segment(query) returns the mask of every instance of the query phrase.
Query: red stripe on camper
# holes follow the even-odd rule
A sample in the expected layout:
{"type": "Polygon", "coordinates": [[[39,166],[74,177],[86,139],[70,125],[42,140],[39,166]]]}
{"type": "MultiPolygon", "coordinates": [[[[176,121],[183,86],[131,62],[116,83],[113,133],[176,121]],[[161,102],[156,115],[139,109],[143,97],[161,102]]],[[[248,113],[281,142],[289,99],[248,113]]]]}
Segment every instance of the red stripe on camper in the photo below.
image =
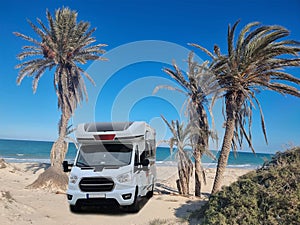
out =
{"type": "Polygon", "coordinates": [[[97,140],[114,140],[114,139],[116,135],[114,134],[107,134],[103,135],[94,135],[94,138],[97,140]]]}

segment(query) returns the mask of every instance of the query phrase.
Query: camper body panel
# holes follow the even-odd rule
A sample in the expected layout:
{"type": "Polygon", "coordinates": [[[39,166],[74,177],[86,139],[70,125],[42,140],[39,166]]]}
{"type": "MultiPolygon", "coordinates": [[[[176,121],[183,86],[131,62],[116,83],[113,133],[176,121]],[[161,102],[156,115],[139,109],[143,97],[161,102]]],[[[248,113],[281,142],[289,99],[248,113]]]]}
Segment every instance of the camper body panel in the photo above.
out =
{"type": "Polygon", "coordinates": [[[68,197],[68,201],[71,206],[75,206],[79,203],[88,203],[91,199],[96,200],[92,203],[100,203],[104,200],[111,199],[115,200],[121,206],[129,206],[135,203],[136,198],[145,196],[154,192],[153,191],[156,179],[156,174],[155,155],[156,151],[155,142],[155,131],[150,126],[143,122],[134,122],[130,124],[125,124],[124,129],[120,128],[122,124],[118,124],[117,130],[113,130],[113,125],[108,123],[91,125],[83,124],[79,125],[76,134],[77,141],[79,142],[79,149],[73,166],[70,175],[69,184],[67,192],[68,197]],[[146,161],[148,165],[143,165],[146,161]]]}

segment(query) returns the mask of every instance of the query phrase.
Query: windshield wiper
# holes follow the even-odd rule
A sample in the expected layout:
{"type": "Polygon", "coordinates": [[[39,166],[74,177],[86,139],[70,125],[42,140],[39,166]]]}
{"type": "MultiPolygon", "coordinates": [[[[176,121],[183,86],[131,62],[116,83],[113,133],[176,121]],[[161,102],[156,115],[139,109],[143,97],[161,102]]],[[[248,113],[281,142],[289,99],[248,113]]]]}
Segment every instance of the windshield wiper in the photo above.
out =
{"type": "Polygon", "coordinates": [[[76,166],[83,168],[83,167],[86,168],[92,168],[92,167],[82,162],[78,162],[77,161],[76,166]]]}

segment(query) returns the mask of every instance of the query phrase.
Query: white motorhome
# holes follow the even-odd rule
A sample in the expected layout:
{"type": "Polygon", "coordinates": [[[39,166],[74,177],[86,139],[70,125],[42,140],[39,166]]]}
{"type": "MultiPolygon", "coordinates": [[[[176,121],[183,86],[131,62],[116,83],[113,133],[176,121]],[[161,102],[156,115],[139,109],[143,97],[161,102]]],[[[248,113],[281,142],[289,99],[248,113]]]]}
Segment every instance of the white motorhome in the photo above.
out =
{"type": "Polygon", "coordinates": [[[75,212],[80,210],[82,206],[89,205],[107,205],[115,204],[130,211],[135,212],[139,211],[139,198],[145,196],[149,198],[153,196],[153,191],[156,179],[156,172],[155,159],[156,153],[155,130],[144,122],[116,122],[114,123],[92,123],[80,124],[77,128],[75,135],[78,143],[78,151],[72,169],[68,170],[68,163],[64,161],[64,170],[70,172],[67,194],[68,201],[70,205],[70,209],[75,212]]]}

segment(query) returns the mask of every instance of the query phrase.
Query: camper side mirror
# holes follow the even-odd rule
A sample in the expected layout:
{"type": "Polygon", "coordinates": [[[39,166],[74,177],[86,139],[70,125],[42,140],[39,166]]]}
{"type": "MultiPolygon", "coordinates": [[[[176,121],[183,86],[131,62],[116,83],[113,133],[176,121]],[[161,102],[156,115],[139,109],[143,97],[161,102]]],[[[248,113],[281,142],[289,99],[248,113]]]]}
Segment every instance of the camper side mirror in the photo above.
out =
{"type": "Polygon", "coordinates": [[[149,159],[144,159],[141,163],[141,164],[143,167],[147,167],[150,163],[149,159]]]}
{"type": "Polygon", "coordinates": [[[63,171],[66,172],[70,172],[71,170],[69,167],[71,166],[72,168],[73,164],[69,164],[68,161],[63,161],[63,171]]]}

